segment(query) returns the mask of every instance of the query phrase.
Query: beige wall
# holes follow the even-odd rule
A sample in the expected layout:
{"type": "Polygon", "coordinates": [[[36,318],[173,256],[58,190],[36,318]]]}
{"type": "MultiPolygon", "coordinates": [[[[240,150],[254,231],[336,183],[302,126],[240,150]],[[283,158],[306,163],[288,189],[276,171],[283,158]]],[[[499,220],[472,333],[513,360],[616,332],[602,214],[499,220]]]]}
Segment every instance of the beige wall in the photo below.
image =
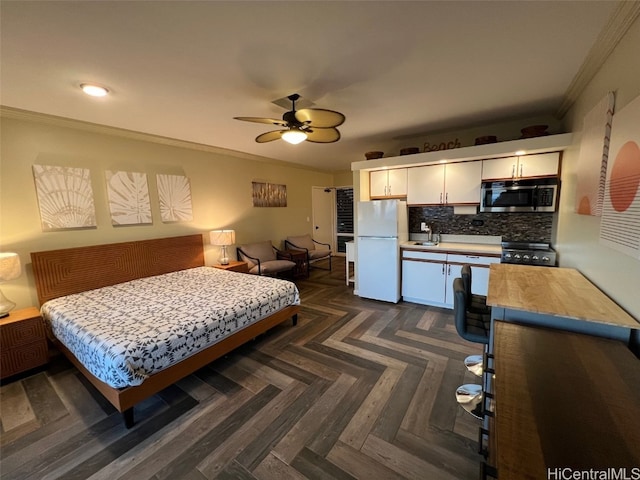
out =
{"type": "Polygon", "coordinates": [[[576,173],[578,162],[583,117],[610,91],[615,91],[615,110],[619,111],[632,100],[640,94],[640,63],[637,58],[640,45],[640,18],[636,21],[565,117],[567,131],[574,131],[573,144],[563,157],[562,190],[557,236],[560,266],[577,268],[631,314],[640,321],[640,295],[638,295],[640,282],[640,261],[599,244],[600,217],[575,214],[576,173]]]}
{"type": "MultiPolygon", "coordinates": [[[[311,223],[306,220],[312,216],[311,186],[334,185],[331,173],[310,170],[247,156],[236,156],[168,145],[106,133],[103,129],[71,128],[46,121],[42,122],[3,117],[0,127],[2,138],[0,165],[0,251],[18,252],[25,268],[20,279],[2,285],[3,292],[21,308],[38,304],[30,264],[30,252],[77,246],[183,235],[220,228],[235,228],[237,243],[270,239],[278,248],[286,235],[311,233],[311,223]],[[42,232],[32,170],[32,164],[56,165],[89,168],[91,175],[97,218],[97,229],[50,232],[42,232]],[[147,172],[152,206],[153,225],[112,227],[107,201],[105,170],[147,172]],[[194,220],[189,222],[165,224],[160,221],[155,177],[156,173],[184,175],[190,179],[194,220]],[[262,181],[287,185],[288,206],[284,208],[253,208],[251,194],[251,181],[262,181]]],[[[206,263],[215,263],[219,255],[218,247],[206,246],[206,263]]]]}

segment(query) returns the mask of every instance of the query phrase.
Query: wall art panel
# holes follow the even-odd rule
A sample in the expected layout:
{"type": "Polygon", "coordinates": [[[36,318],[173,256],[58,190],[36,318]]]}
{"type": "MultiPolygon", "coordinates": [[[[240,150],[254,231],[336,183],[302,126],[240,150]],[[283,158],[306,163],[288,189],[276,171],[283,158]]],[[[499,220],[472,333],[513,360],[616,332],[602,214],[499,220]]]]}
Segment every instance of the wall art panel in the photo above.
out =
{"type": "Polygon", "coordinates": [[[52,231],[65,229],[96,228],[96,218],[94,200],[89,169],[42,165],[33,165],[33,171],[43,231],[52,231]]]}
{"type": "Polygon", "coordinates": [[[614,108],[614,92],[609,92],[584,118],[577,173],[576,210],[578,214],[601,216],[604,197],[605,184],[611,131],[611,126],[614,108]]]}
{"type": "Polygon", "coordinates": [[[157,174],[157,184],[160,206],[161,217],[163,222],[172,222],[189,221],[193,220],[191,189],[189,180],[186,176],[157,174]]]}
{"type": "Polygon", "coordinates": [[[147,177],[146,173],[116,171],[106,171],[107,189],[109,201],[109,206],[113,225],[121,225],[152,224],[152,219],[147,177]]]}
{"type": "Polygon", "coordinates": [[[614,116],[612,127],[610,151],[606,179],[605,192],[600,230],[600,243],[631,256],[640,259],[640,96],[636,98],[614,116]]]}
{"type": "Polygon", "coordinates": [[[287,196],[286,185],[273,184],[257,182],[252,182],[252,189],[253,207],[287,207],[287,196]]]}

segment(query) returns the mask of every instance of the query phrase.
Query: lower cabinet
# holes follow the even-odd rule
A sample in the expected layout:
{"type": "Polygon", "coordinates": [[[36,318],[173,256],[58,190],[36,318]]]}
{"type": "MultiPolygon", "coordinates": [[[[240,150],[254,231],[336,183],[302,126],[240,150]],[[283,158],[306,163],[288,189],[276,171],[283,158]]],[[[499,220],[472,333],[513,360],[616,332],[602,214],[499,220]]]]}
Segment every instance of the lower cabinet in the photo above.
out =
{"type": "Polygon", "coordinates": [[[464,264],[470,264],[472,271],[472,293],[486,296],[488,288],[489,269],[490,263],[499,263],[501,258],[488,256],[453,254],[404,249],[402,253],[402,296],[405,301],[448,308],[453,308],[453,280],[461,276],[461,269],[464,264]]]}

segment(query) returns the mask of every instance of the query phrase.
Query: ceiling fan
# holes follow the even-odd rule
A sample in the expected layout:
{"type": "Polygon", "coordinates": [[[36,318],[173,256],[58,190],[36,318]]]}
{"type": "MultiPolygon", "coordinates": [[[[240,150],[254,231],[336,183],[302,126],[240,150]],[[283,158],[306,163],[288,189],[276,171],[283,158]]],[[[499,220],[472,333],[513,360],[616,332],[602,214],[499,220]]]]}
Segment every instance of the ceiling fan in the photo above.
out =
{"type": "Polygon", "coordinates": [[[292,103],[292,109],[283,115],[282,120],[257,117],[233,117],[238,120],[276,125],[285,128],[281,130],[277,130],[264,133],[255,138],[256,142],[261,143],[282,139],[292,144],[297,144],[306,141],[317,143],[332,143],[338,141],[341,137],[336,127],[342,124],[345,120],[345,116],[341,113],[332,110],[307,108],[296,110],[295,103],[301,96],[297,94],[292,94],[287,97],[292,103]]]}

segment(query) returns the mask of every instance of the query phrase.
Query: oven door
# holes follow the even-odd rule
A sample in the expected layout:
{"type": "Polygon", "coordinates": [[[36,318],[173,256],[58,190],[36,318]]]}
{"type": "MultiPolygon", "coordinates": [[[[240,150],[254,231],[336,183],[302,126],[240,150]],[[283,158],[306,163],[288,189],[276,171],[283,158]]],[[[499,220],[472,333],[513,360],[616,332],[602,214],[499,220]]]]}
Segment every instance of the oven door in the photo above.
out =
{"type": "Polygon", "coordinates": [[[500,182],[487,183],[482,185],[482,195],[480,209],[481,212],[531,212],[535,211],[536,201],[536,186],[514,185],[506,185],[500,182]]]}

